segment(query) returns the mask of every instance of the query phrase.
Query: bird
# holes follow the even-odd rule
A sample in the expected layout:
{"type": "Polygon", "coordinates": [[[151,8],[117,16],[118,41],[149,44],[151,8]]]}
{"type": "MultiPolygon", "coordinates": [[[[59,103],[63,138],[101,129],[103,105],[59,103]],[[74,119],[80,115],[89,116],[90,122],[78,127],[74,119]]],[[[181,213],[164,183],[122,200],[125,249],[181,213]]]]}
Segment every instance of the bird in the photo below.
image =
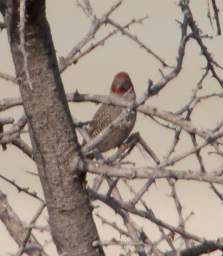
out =
{"type": "MultiPolygon", "coordinates": [[[[120,147],[127,138],[131,132],[135,124],[136,120],[136,111],[132,110],[127,119],[119,126],[114,128],[96,147],[101,153],[105,152],[117,147],[120,147]]],[[[95,137],[115,120],[121,114],[124,109],[123,107],[111,105],[103,103],[96,112],[93,117],[92,122],[91,120],[87,131],[91,138],[95,137]]],[[[136,96],[133,84],[127,72],[118,72],[115,76],[111,85],[109,95],[113,97],[117,97],[124,100],[132,103],[136,100],[136,96]]]]}

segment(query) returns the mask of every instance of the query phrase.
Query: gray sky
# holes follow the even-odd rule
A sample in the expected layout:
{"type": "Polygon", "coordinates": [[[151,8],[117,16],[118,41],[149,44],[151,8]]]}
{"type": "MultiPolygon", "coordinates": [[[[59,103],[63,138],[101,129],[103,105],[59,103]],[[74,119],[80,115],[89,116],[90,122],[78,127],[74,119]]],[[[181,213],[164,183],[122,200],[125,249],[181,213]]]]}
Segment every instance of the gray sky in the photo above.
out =
{"type": "MultiPolygon", "coordinates": [[[[159,81],[161,75],[159,71],[160,63],[129,39],[119,34],[108,41],[104,45],[80,60],[77,64],[72,66],[65,71],[62,76],[66,92],[72,92],[77,89],[83,93],[107,94],[114,75],[120,71],[126,71],[130,74],[138,96],[142,94],[146,88],[148,80],[159,81]]],[[[181,20],[181,12],[175,0],[143,0],[137,1],[129,0],[124,2],[123,6],[118,9],[112,17],[121,24],[127,23],[133,18],[139,18],[149,14],[149,18],[141,25],[136,24],[131,27],[130,31],[171,65],[175,65],[176,56],[180,37],[180,29],[176,19],[181,20]]],[[[207,235],[207,238],[212,239],[222,236],[223,222],[219,221],[223,213],[221,203],[209,189],[209,185],[204,185],[192,182],[179,182],[177,187],[184,206],[185,214],[194,211],[195,215],[188,223],[189,230],[201,236],[207,235]]],[[[73,0],[60,1],[56,0],[47,0],[47,13],[58,57],[64,56],[79,42],[89,29],[89,20],[77,6],[73,0]]],[[[174,111],[180,108],[191,96],[192,91],[201,76],[201,68],[205,65],[205,61],[200,55],[200,50],[195,43],[191,43],[187,49],[182,72],[180,76],[168,85],[159,95],[150,100],[149,104],[155,105],[161,109],[174,111]]],[[[15,180],[22,186],[27,186],[42,193],[37,176],[27,175],[26,171],[36,171],[35,165],[11,145],[9,149],[5,152],[0,151],[1,173],[15,180]]],[[[171,142],[172,137],[170,133],[154,124],[150,119],[139,115],[134,131],[140,131],[146,140],[160,157],[163,157],[171,142]]],[[[174,206],[168,195],[170,191],[165,182],[158,182],[150,191],[146,199],[160,218],[173,224],[177,224],[174,206]]],[[[39,204],[25,195],[17,193],[15,189],[0,180],[1,191],[7,193],[9,202],[23,220],[28,223],[39,204]]],[[[223,104],[218,98],[206,104],[202,104],[192,116],[192,120],[198,127],[213,128],[222,117],[221,111],[223,104]]],[[[206,0],[195,0],[190,4],[198,24],[205,32],[215,36],[216,32],[212,30],[207,18],[206,0]]],[[[0,33],[0,72],[14,74],[14,70],[5,31],[0,33]]],[[[94,104],[71,104],[72,114],[83,120],[90,120],[97,107],[94,104]]],[[[0,225],[0,255],[4,255],[8,252],[16,252],[17,247],[5,230],[3,225],[0,225]]],[[[223,65],[222,54],[223,37],[219,36],[213,40],[205,40],[214,57],[223,65]]],[[[0,80],[1,92],[1,98],[18,96],[19,94],[17,86],[0,80]]],[[[97,15],[102,15],[114,1],[93,0],[92,4],[97,15]]],[[[204,83],[204,92],[220,92],[219,86],[210,76],[204,83]]],[[[141,166],[152,163],[150,159],[141,156],[137,148],[133,153],[131,159],[141,166]]],[[[214,155],[209,155],[206,149],[206,164],[211,170],[220,165],[220,158],[214,155]]],[[[195,169],[199,166],[193,157],[192,157],[179,163],[178,167],[195,169]]],[[[177,153],[183,152],[192,146],[184,134],[177,153]]],[[[143,225],[148,234],[153,234],[158,239],[157,232],[150,223],[144,224],[140,218],[135,219],[143,225]]],[[[111,232],[110,228],[100,225],[100,230],[107,240],[117,234],[111,232]]],[[[11,115],[18,119],[23,110],[13,109],[0,115],[7,116],[11,115]]],[[[113,28],[106,26],[97,34],[97,40],[113,28]]],[[[117,255],[117,248],[108,249],[108,255],[117,255]]],[[[110,218],[114,214],[106,208],[102,211],[110,218]]],[[[120,188],[125,194],[126,188],[121,184],[120,188]]],[[[46,213],[40,222],[46,221],[46,213]]],[[[141,185],[137,181],[135,187],[141,185]]],[[[43,233],[41,239],[46,238],[43,233]]]]}

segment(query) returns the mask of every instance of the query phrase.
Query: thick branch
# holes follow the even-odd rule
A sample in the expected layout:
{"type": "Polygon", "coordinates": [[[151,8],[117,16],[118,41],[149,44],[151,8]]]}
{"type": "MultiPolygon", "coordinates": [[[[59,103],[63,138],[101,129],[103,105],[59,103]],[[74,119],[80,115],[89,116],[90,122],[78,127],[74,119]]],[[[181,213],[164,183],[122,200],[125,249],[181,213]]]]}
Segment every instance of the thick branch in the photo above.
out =
{"type": "Polygon", "coordinates": [[[175,252],[168,252],[163,255],[168,256],[179,256],[177,255],[184,256],[197,256],[202,255],[208,253],[210,253],[214,251],[219,250],[223,251],[223,247],[222,243],[213,241],[206,241],[200,244],[187,249],[185,249],[177,253],[175,252]]]}
{"type": "Polygon", "coordinates": [[[83,166],[80,162],[80,170],[88,170],[88,172],[96,174],[105,175],[111,177],[115,177],[131,179],[161,179],[172,178],[178,180],[191,180],[201,182],[223,184],[222,170],[216,171],[212,171],[211,174],[204,174],[197,171],[193,171],[189,170],[188,171],[182,170],[176,170],[152,167],[130,168],[114,167],[106,165],[100,165],[96,163],[92,162],[90,163],[85,163],[83,166]]]}
{"type": "Polygon", "coordinates": [[[92,247],[92,242],[98,239],[96,228],[94,224],[88,199],[82,185],[82,183],[75,168],[73,173],[69,171],[69,163],[72,157],[80,158],[79,149],[76,135],[59,72],[57,61],[49,27],[45,15],[45,1],[25,1],[13,0],[8,2],[7,30],[8,30],[10,44],[21,94],[27,118],[33,147],[34,155],[43,189],[49,214],[49,222],[51,229],[53,239],[60,255],[67,255],[72,256],[83,255],[98,256],[98,251],[92,247]]]}

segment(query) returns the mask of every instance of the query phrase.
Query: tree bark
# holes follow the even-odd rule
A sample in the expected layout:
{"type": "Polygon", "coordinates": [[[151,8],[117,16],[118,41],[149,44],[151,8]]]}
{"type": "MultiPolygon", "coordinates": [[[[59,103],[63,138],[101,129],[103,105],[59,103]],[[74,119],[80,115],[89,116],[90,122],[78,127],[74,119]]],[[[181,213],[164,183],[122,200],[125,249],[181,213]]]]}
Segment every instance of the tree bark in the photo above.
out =
{"type": "Polygon", "coordinates": [[[26,0],[26,17],[24,29],[24,39],[25,43],[22,45],[21,35],[20,12],[20,6],[22,1],[16,0],[8,0],[7,7],[6,21],[10,44],[17,77],[26,115],[27,115],[30,135],[34,152],[34,156],[38,170],[46,201],[49,217],[49,222],[53,239],[56,245],[59,254],[64,256],[91,255],[99,255],[99,250],[92,247],[92,242],[98,239],[98,236],[87,195],[83,187],[77,171],[71,171],[69,167],[71,159],[75,156],[77,160],[81,157],[74,126],[68,106],[63,86],[58,69],[58,65],[49,27],[45,13],[45,0],[40,0],[36,1],[30,0],[26,0]]]}

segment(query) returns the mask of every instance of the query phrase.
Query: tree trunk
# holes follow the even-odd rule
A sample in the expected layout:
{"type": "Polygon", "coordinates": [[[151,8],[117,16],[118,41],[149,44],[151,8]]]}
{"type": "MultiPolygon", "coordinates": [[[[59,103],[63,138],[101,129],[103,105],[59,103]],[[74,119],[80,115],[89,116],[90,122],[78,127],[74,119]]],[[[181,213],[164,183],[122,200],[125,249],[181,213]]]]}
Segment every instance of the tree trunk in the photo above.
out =
{"type": "Polygon", "coordinates": [[[53,239],[56,245],[59,254],[65,256],[90,255],[99,255],[99,251],[92,247],[92,242],[98,239],[98,236],[95,224],[93,220],[88,198],[77,172],[71,172],[69,167],[71,159],[80,157],[79,147],[73,123],[66,99],[63,86],[58,69],[58,65],[48,23],[45,14],[45,0],[40,0],[36,1],[30,0],[26,0],[26,16],[25,25],[23,31],[20,22],[20,6],[22,1],[16,0],[9,0],[7,4],[6,22],[13,59],[15,65],[16,73],[25,110],[28,120],[30,134],[34,152],[34,156],[37,166],[47,205],[49,216],[49,222],[53,239]]]}

